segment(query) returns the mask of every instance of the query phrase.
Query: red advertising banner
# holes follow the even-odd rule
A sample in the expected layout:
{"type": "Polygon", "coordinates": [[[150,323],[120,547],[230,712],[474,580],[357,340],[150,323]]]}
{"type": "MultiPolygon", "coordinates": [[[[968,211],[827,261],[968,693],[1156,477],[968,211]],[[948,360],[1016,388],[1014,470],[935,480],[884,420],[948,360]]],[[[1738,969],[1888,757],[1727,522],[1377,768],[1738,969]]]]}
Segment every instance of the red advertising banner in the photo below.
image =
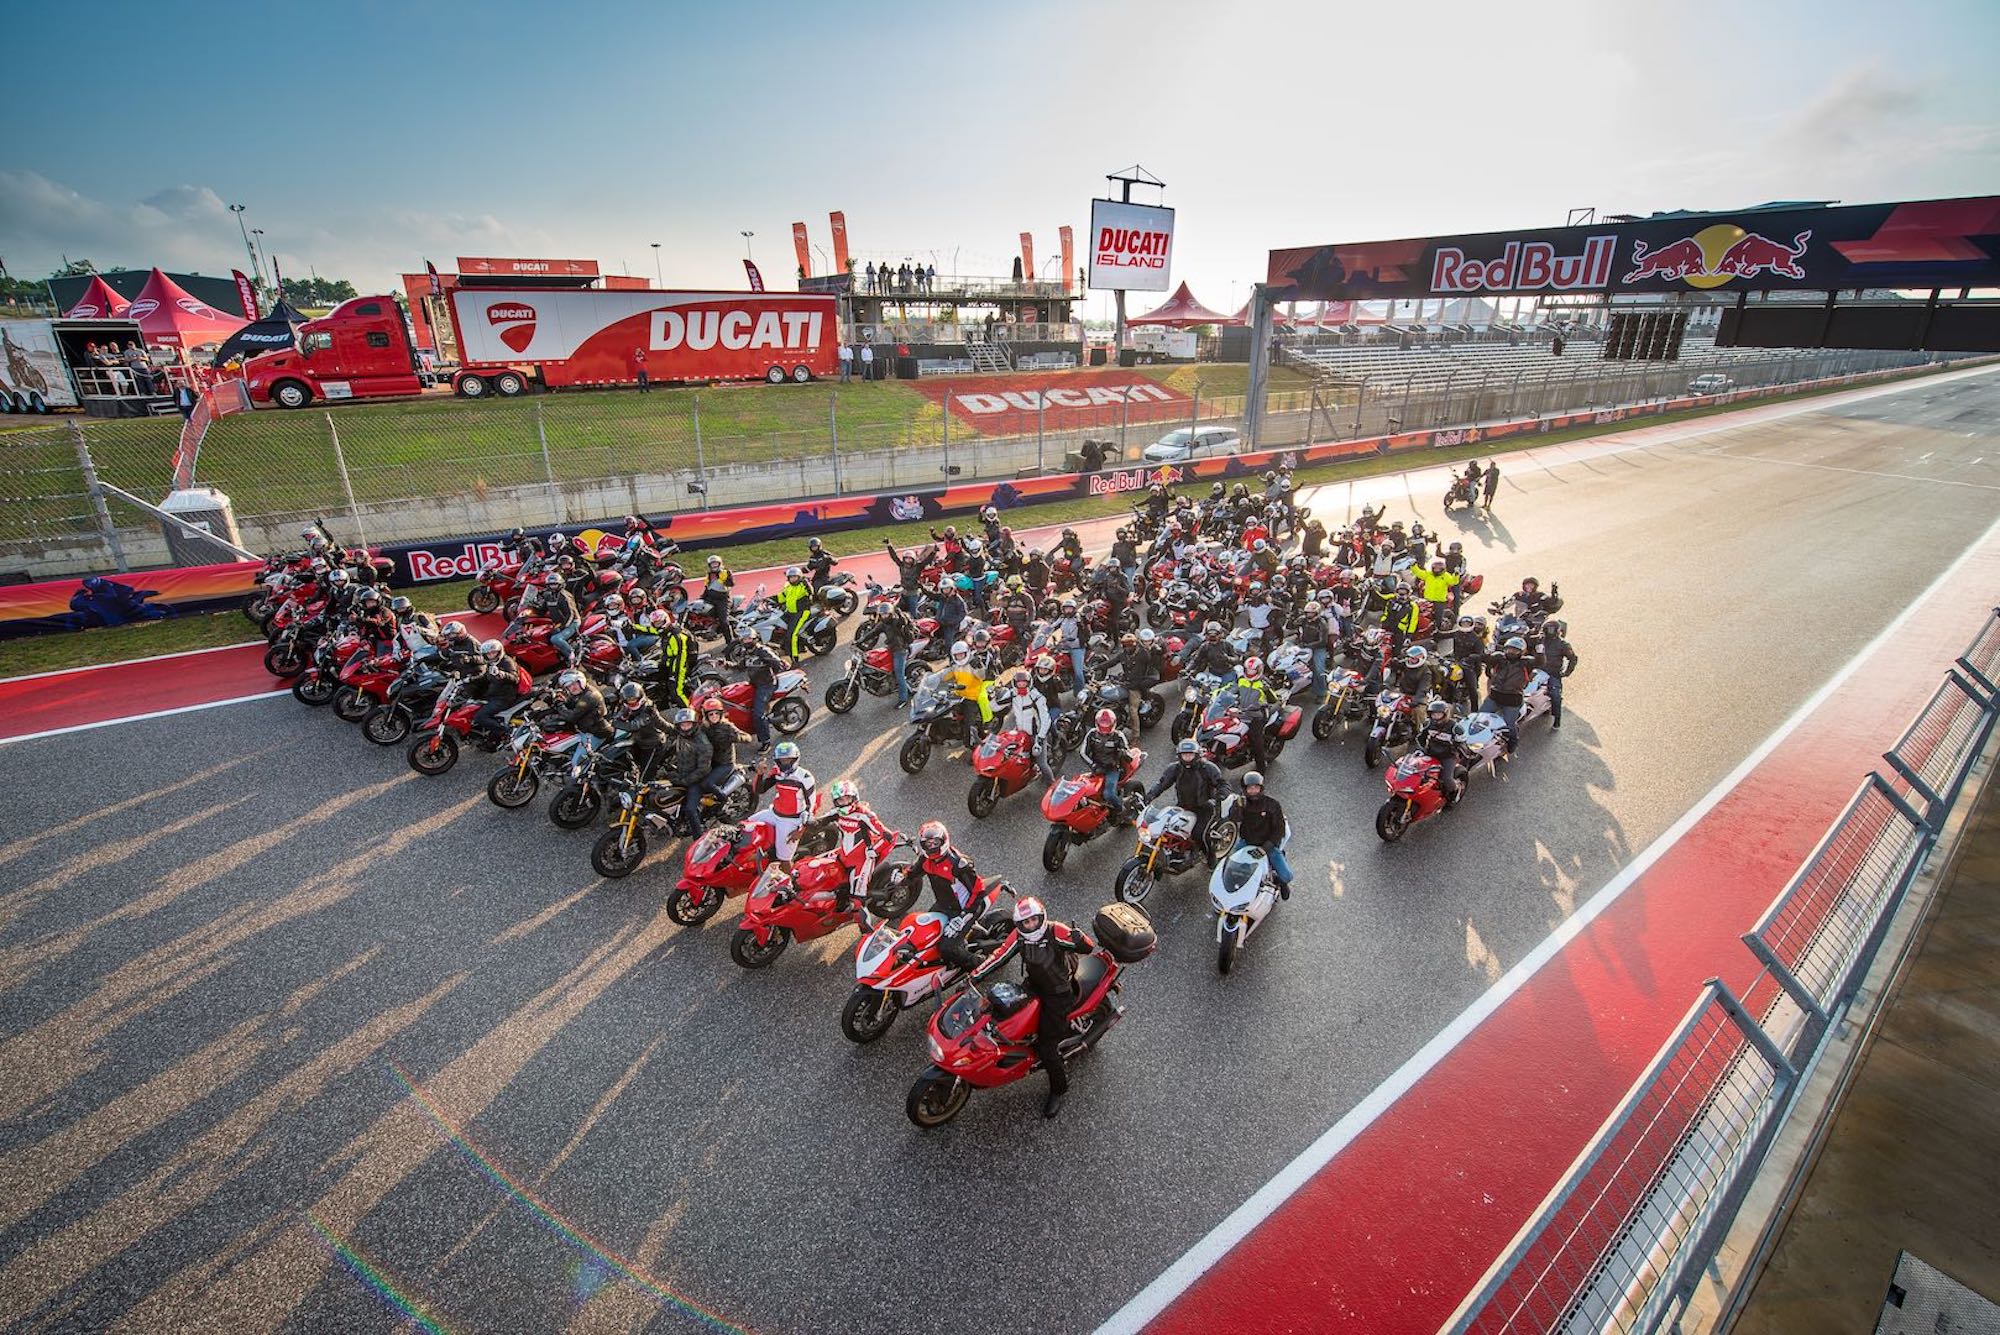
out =
{"type": "Polygon", "coordinates": [[[813,276],[807,227],[803,221],[797,221],[791,226],[799,275],[803,278],[813,276]]]}
{"type": "Polygon", "coordinates": [[[743,263],[745,268],[750,291],[754,293],[761,293],[765,291],[764,284],[759,271],[753,261],[746,257],[743,263]]]}
{"type": "Polygon", "coordinates": [[[429,284],[430,295],[434,297],[441,297],[443,293],[443,286],[441,276],[434,263],[427,260],[425,266],[429,284]]]}
{"type": "Polygon", "coordinates": [[[244,318],[253,323],[260,319],[260,311],[254,286],[249,278],[240,270],[232,270],[232,276],[237,286],[238,294],[244,318]]]}
{"type": "Polygon", "coordinates": [[[1039,422],[1046,430],[1101,425],[1114,430],[1122,423],[1186,420],[1194,410],[1190,397],[1132,370],[1107,369],[1052,372],[1040,378],[1017,374],[1006,376],[960,376],[919,380],[912,386],[934,402],[949,408],[954,417],[988,436],[1034,432],[1039,422]]]}
{"type": "Polygon", "coordinates": [[[1027,282],[1034,282],[1036,274],[1033,240],[1030,232],[1025,231],[1020,234],[1020,243],[1024,277],[1027,282]]]}
{"type": "Polygon", "coordinates": [[[1071,291],[1074,277],[1076,273],[1073,230],[1070,226],[1064,225],[1059,230],[1063,290],[1066,294],[1071,291]]]}
{"type": "Polygon", "coordinates": [[[599,269],[597,261],[573,259],[528,259],[481,257],[457,257],[458,274],[587,277],[598,277],[599,269]]]}
{"type": "Polygon", "coordinates": [[[848,273],[850,265],[850,255],[846,223],[843,212],[834,211],[829,214],[833,246],[833,255],[836,273],[848,273]]]}

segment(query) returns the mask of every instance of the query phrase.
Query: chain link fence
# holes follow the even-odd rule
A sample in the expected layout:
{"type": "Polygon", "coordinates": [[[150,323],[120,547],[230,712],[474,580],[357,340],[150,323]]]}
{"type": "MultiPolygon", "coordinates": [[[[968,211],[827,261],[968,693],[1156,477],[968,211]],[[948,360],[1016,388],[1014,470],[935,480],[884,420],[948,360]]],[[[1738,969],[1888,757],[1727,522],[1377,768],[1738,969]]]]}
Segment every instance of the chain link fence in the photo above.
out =
{"type": "MultiPolygon", "coordinates": [[[[685,510],[1024,477],[1074,469],[1092,440],[1108,462],[1141,460],[1147,445],[1186,430],[1201,451],[1240,448],[1245,398],[1177,388],[1136,369],[1128,382],[1023,378],[1021,390],[953,392],[942,382],[550,395],[480,402],[435,399],[222,416],[206,434],[195,479],[230,496],[247,548],[285,548],[303,523],[324,515],[377,544],[685,510]]],[[[1549,365],[1441,366],[1433,353],[1352,376],[1312,368],[1267,393],[1257,429],[1260,446],[1286,446],[1527,417],[1683,395],[1697,373],[1725,364],[1732,385],[1745,388],[1937,361],[1921,353],[1745,353],[1696,365],[1544,359],[1549,365]]],[[[104,496],[89,475],[154,503],[168,493],[179,419],[77,420],[0,434],[0,573],[38,578],[169,561],[156,518],[104,496]]]]}

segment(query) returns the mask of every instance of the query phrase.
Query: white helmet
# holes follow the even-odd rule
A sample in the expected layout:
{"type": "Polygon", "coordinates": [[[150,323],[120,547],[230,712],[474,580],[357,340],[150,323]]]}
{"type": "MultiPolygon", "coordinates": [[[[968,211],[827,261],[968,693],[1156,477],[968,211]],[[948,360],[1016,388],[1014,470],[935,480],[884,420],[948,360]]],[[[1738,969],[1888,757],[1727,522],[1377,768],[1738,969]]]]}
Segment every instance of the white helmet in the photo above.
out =
{"type": "Polygon", "coordinates": [[[956,665],[963,666],[969,663],[971,649],[965,641],[958,641],[953,644],[950,651],[951,661],[956,665]]]}
{"type": "Polygon", "coordinates": [[[1016,902],[1013,912],[1014,927],[1022,940],[1029,942],[1039,942],[1048,931],[1047,916],[1043,905],[1038,898],[1027,895],[1016,902]]]}

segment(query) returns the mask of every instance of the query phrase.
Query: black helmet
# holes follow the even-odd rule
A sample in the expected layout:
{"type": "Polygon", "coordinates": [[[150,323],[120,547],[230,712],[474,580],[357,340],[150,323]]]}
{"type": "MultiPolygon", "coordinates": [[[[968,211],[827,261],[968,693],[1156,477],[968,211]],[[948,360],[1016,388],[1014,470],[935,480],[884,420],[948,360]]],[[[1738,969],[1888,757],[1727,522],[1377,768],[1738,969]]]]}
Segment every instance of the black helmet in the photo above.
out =
{"type": "Polygon", "coordinates": [[[696,726],[698,722],[697,717],[692,709],[683,707],[675,711],[673,722],[676,729],[684,729],[696,726]]]}
{"type": "Polygon", "coordinates": [[[520,542],[525,536],[523,528],[515,527],[508,533],[506,541],[511,544],[520,542]]]}
{"type": "Polygon", "coordinates": [[[407,597],[397,596],[390,601],[390,610],[400,617],[409,615],[413,609],[413,605],[407,597]]]}
{"type": "Polygon", "coordinates": [[[619,687],[618,697],[622,706],[629,708],[634,707],[642,703],[645,698],[644,690],[638,682],[627,682],[619,687]]]}

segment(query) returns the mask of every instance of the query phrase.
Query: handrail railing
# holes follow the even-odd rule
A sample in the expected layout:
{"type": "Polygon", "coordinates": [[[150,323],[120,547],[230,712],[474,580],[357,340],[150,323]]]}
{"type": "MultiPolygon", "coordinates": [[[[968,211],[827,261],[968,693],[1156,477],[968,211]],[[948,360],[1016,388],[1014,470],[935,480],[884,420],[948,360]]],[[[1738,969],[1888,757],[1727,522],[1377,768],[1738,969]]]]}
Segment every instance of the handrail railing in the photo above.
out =
{"type": "Polygon", "coordinates": [[[1715,978],[1578,1160],[1454,1315],[1453,1332],[1654,1331],[1683,1312],[1714,1257],[1796,1096],[1826,1051],[1835,1025],[1849,1008],[2000,719],[2000,608],[1995,610],[1935,694],[1884,758],[1902,786],[1873,771],[1783,891],[1743,940],[1764,968],[1750,995],[1772,994],[1760,1024],[1715,978]]]}

